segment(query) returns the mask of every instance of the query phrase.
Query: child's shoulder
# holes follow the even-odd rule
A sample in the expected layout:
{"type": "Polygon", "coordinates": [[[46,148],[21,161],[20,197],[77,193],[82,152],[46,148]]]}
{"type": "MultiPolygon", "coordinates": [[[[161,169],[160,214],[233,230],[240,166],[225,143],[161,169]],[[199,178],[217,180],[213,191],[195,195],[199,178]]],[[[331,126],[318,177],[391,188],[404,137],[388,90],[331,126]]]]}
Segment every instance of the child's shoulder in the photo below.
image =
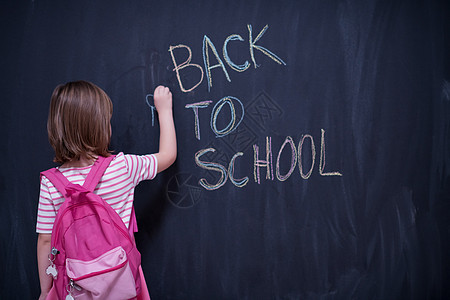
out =
{"type": "Polygon", "coordinates": [[[110,167],[113,166],[126,166],[127,162],[126,159],[126,155],[122,152],[118,152],[120,153],[115,154],[113,159],[111,163],[110,162],[110,167]]]}
{"type": "Polygon", "coordinates": [[[126,168],[130,170],[146,168],[145,169],[157,169],[157,157],[153,154],[137,155],[139,154],[125,154],[121,152],[116,155],[111,165],[125,165],[126,168]]]}
{"type": "Polygon", "coordinates": [[[115,154],[115,156],[113,160],[114,161],[118,160],[119,161],[124,159],[125,158],[125,154],[122,152],[118,152],[120,153],[115,154]]]}
{"type": "Polygon", "coordinates": [[[124,152],[120,152],[116,154],[112,161],[110,165],[110,167],[124,167],[128,169],[130,164],[133,165],[133,162],[137,156],[138,155],[130,154],[125,154],[124,152]]]}

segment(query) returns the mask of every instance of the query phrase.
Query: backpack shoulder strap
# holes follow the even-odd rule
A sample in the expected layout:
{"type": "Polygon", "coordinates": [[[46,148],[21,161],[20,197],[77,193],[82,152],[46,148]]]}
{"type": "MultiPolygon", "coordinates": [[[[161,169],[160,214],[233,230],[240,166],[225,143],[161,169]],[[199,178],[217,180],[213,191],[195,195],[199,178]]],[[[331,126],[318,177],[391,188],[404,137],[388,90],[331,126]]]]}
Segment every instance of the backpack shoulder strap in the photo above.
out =
{"type": "Polygon", "coordinates": [[[111,155],[112,156],[106,157],[98,156],[98,157],[91,169],[84,182],[83,187],[87,190],[91,192],[93,192],[95,188],[98,184],[101,178],[112,160],[113,160],[115,156],[111,155]]]}
{"type": "Polygon", "coordinates": [[[60,193],[66,198],[66,194],[65,190],[66,186],[70,184],[70,183],[66,177],[56,168],[54,168],[41,172],[41,177],[44,176],[49,180],[51,181],[51,182],[60,193]]]}

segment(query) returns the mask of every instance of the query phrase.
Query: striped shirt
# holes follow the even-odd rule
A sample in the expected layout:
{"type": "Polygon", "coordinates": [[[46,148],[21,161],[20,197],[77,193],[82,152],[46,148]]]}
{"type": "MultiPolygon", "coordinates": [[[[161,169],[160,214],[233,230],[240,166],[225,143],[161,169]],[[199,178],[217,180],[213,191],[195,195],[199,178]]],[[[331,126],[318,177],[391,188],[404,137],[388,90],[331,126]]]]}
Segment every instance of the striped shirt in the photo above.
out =
{"type": "MultiPolygon", "coordinates": [[[[153,179],[157,173],[157,161],[155,155],[126,155],[121,152],[111,162],[93,193],[103,198],[121,217],[128,228],[129,226],[133,203],[135,186],[141,181],[153,179]]],[[[64,197],[45,176],[41,176],[40,191],[36,230],[37,233],[51,233],[57,212],[64,201],[64,197]]],[[[82,185],[92,166],[83,167],[59,168],[63,175],[72,183],[82,185]]]]}

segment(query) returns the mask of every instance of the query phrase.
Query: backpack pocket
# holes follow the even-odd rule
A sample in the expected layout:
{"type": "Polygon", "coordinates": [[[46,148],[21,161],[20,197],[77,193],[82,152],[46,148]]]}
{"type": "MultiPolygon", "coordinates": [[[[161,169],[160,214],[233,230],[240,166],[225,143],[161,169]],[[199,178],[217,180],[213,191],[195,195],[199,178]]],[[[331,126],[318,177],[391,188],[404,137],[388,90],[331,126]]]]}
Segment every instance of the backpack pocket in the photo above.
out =
{"type": "Polygon", "coordinates": [[[75,299],[128,299],[136,297],[136,290],[135,281],[127,258],[127,254],[123,248],[119,246],[90,261],[85,261],[68,258],[66,260],[66,268],[67,276],[73,280],[76,285],[76,289],[73,289],[72,294],[75,299]]]}

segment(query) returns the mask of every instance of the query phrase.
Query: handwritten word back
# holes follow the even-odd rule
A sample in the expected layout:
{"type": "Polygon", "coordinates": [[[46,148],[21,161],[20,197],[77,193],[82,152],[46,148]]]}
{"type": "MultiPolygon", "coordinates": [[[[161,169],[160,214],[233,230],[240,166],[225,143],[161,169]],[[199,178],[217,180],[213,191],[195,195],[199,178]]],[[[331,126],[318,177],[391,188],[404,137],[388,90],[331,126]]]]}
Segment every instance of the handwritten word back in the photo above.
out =
{"type": "MultiPolygon", "coordinates": [[[[207,83],[209,92],[213,84],[211,69],[218,68],[222,70],[227,81],[232,82],[226,67],[217,50],[214,44],[208,36],[204,34],[202,49],[204,68],[200,65],[195,63],[191,63],[192,57],[192,52],[189,46],[181,44],[174,46],[170,46],[169,50],[174,66],[173,70],[176,74],[181,91],[186,92],[192,91],[202,83],[204,76],[204,70],[206,71],[207,83]],[[195,68],[199,70],[200,77],[197,83],[190,87],[185,87],[181,79],[180,72],[186,68],[195,68]],[[175,56],[175,49],[178,53],[180,49],[186,49],[188,55],[184,62],[178,63],[175,56]],[[212,57],[216,60],[216,64],[211,64],[212,57]]],[[[255,50],[257,50],[264,54],[280,65],[286,65],[286,63],[278,56],[266,48],[256,44],[262,37],[269,27],[266,25],[253,40],[252,25],[247,25],[249,36],[249,53],[255,68],[259,67],[255,58],[255,50]]],[[[239,34],[232,34],[224,40],[222,51],[225,62],[232,70],[239,72],[244,72],[250,67],[250,63],[246,61],[242,64],[237,64],[229,57],[228,50],[228,44],[232,41],[237,41],[244,42],[244,40],[239,34]]]]}

